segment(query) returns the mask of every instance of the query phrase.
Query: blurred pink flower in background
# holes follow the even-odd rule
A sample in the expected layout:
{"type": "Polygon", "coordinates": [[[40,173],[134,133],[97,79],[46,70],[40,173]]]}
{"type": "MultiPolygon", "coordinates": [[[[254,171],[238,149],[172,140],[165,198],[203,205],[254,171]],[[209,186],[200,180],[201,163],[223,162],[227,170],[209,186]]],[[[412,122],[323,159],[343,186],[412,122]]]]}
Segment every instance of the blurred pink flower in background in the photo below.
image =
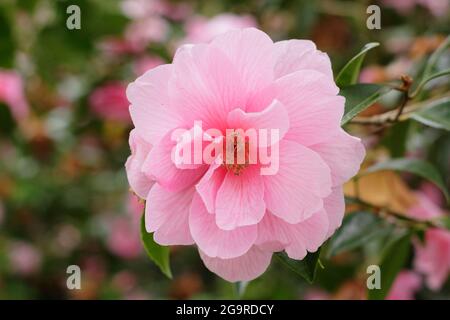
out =
{"type": "Polygon", "coordinates": [[[426,276],[426,283],[429,288],[433,290],[439,290],[446,281],[450,271],[450,232],[446,230],[434,228],[436,229],[428,229],[425,233],[425,243],[423,244],[417,241],[415,245],[415,256],[414,265],[416,270],[426,276]]]}
{"type": "Polygon", "coordinates": [[[21,241],[17,241],[9,245],[8,250],[8,256],[11,268],[12,271],[24,275],[29,275],[38,272],[41,266],[42,260],[41,253],[31,244],[21,241]]]}
{"type": "MultiPolygon", "coordinates": [[[[417,240],[415,243],[415,256],[414,265],[416,270],[426,276],[426,283],[429,288],[433,290],[439,290],[447,279],[450,272],[450,231],[436,228],[426,229],[424,244],[417,240]]],[[[442,201],[442,195],[436,186],[427,183],[422,186],[420,191],[416,192],[417,203],[409,209],[408,214],[413,217],[420,220],[429,220],[438,218],[447,214],[439,207],[442,201]]]]}
{"type": "Polygon", "coordinates": [[[121,8],[123,13],[128,17],[132,19],[138,19],[147,17],[153,15],[162,15],[166,13],[167,7],[164,1],[160,0],[124,0],[121,4],[121,8]]]}
{"type": "MultiPolygon", "coordinates": [[[[231,282],[254,279],[263,273],[270,263],[273,252],[285,250],[289,257],[300,260],[309,252],[315,252],[341,223],[344,213],[343,183],[357,173],[365,154],[361,141],[342,130],[340,123],[344,109],[344,98],[338,95],[339,90],[334,83],[330,60],[326,54],[317,50],[313,42],[305,40],[288,40],[274,43],[265,33],[253,28],[228,31],[216,37],[209,44],[187,45],[180,48],[175,55],[173,63],[154,68],[128,86],[127,95],[131,103],[130,111],[135,127],[130,134],[131,155],[126,164],[127,173],[132,189],[146,201],[145,219],[147,232],[154,232],[154,240],[162,245],[197,245],[202,259],[207,268],[231,282]],[[244,166],[242,171],[236,171],[235,165],[203,164],[185,167],[175,165],[170,158],[176,142],[171,139],[172,130],[179,128],[192,128],[195,121],[202,121],[203,129],[215,128],[224,133],[226,129],[277,129],[280,135],[275,143],[279,144],[279,170],[273,175],[260,175],[260,163],[244,166]]],[[[223,160],[221,152],[215,156],[223,160]]]]}
{"type": "Polygon", "coordinates": [[[404,270],[399,273],[396,278],[391,288],[386,300],[414,300],[414,296],[417,291],[421,288],[421,277],[413,271],[404,270]]]}
{"type": "Polygon", "coordinates": [[[93,112],[103,119],[124,122],[130,122],[129,107],[129,103],[126,97],[126,87],[124,84],[117,82],[111,82],[96,88],[89,97],[89,104],[93,112]]]}
{"type": "Polygon", "coordinates": [[[240,16],[229,13],[224,13],[211,18],[196,16],[188,20],[185,27],[186,36],[182,43],[201,43],[208,42],[218,35],[234,29],[241,29],[251,27],[257,27],[257,23],[253,16],[247,15],[240,16]]]}
{"type": "Polygon", "coordinates": [[[165,63],[163,59],[157,56],[154,56],[146,55],[136,59],[134,63],[134,71],[137,76],[143,75],[146,72],[160,65],[165,63]]]}
{"type": "Polygon", "coordinates": [[[387,66],[371,65],[366,67],[362,69],[358,80],[362,83],[378,83],[398,79],[400,75],[407,74],[410,69],[413,65],[413,61],[409,59],[403,58],[399,58],[387,66]]]}
{"type": "MultiPolygon", "coordinates": [[[[430,201],[435,205],[440,207],[444,205],[444,197],[442,193],[438,187],[434,184],[429,182],[425,182],[420,186],[420,190],[421,194],[427,197],[429,201],[430,201]]],[[[438,211],[439,213],[443,210],[439,209],[438,211]]]]}
{"type": "Polygon", "coordinates": [[[418,0],[418,2],[428,9],[431,13],[437,17],[445,16],[447,15],[448,17],[448,13],[450,5],[450,1],[448,0],[418,0]]]}
{"type": "Polygon", "coordinates": [[[442,216],[442,211],[427,195],[422,192],[416,192],[416,197],[419,202],[408,210],[409,215],[415,218],[422,220],[428,220],[442,216]]]}
{"type": "Polygon", "coordinates": [[[137,19],[144,18],[149,16],[156,15],[164,16],[170,18],[174,20],[181,20],[187,17],[192,11],[190,4],[185,2],[175,2],[163,0],[124,0],[121,5],[122,11],[125,15],[132,19],[137,19]]]}
{"type": "Polygon", "coordinates": [[[327,292],[321,289],[317,288],[311,288],[306,292],[303,299],[306,300],[330,300],[332,299],[331,295],[327,292]]]}
{"type": "Polygon", "coordinates": [[[128,54],[134,54],[139,53],[142,49],[140,45],[133,44],[126,40],[120,37],[108,37],[104,39],[99,43],[99,48],[106,54],[110,56],[118,56],[128,54]]]}
{"type": "Polygon", "coordinates": [[[139,233],[140,235],[140,219],[144,209],[144,205],[135,195],[129,194],[127,209],[127,214],[122,216],[114,217],[110,223],[109,228],[108,246],[113,253],[125,259],[131,259],[135,258],[140,254],[142,246],[140,240],[139,233]]]}
{"type": "Polygon", "coordinates": [[[167,37],[169,30],[169,26],[167,22],[162,18],[158,16],[145,17],[146,18],[134,21],[126,28],[125,33],[125,38],[128,43],[134,48],[138,50],[144,50],[150,43],[155,42],[163,42],[167,37]]]}
{"type": "Polygon", "coordinates": [[[384,0],[382,1],[383,5],[394,8],[394,9],[403,14],[406,14],[410,12],[415,7],[418,0],[384,0]]]}
{"type": "Polygon", "coordinates": [[[134,49],[138,51],[142,51],[150,44],[154,42],[159,43],[164,42],[168,37],[170,29],[170,25],[166,18],[170,18],[176,20],[181,20],[188,16],[191,12],[191,5],[180,3],[173,3],[169,1],[159,0],[124,0],[121,5],[123,13],[132,20],[125,30],[125,38],[127,43],[134,49]]]}
{"type": "Polygon", "coordinates": [[[28,103],[25,98],[23,82],[21,76],[17,72],[13,71],[0,70],[0,102],[4,103],[9,106],[12,116],[18,121],[29,115],[29,107],[28,103]]]}
{"type": "Polygon", "coordinates": [[[382,3],[387,6],[396,9],[399,13],[404,14],[408,14],[414,9],[416,5],[420,5],[428,9],[434,16],[439,17],[448,14],[450,4],[449,0],[383,0],[382,3]]]}
{"type": "Polygon", "coordinates": [[[108,238],[108,246],[111,252],[122,258],[129,259],[136,258],[140,254],[141,250],[141,245],[139,237],[139,228],[131,222],[129,217],[114,217],[110,224],[110,234],[108,238]]]}

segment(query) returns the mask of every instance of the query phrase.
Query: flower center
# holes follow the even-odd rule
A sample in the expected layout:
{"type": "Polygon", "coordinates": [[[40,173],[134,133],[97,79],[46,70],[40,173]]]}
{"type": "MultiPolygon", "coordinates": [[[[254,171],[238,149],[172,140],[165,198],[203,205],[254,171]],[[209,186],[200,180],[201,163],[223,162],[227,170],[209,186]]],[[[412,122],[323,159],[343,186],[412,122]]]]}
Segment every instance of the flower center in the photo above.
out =
{"type": "Polygon", "coordinates": [[[226,137],[223,153],[224,155],[223,165],[227,170],[232,172],[236,175],[239,176],[242,172],[249,164],[249,143],[244,136],[238,134],[238,133],[234,133],[226,137]]]}

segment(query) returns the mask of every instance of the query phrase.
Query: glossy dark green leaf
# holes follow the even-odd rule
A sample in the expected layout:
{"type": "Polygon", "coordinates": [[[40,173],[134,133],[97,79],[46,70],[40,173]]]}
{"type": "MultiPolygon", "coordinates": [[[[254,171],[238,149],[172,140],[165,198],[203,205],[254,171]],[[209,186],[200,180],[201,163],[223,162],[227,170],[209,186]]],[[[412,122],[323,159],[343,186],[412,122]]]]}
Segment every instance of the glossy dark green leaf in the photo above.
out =
{"type": "Polygon", "coordinates": [[[341,125],[344,125],[357,115],[372,105],[380,99],[380,98],[391,90],[390,88],[385,86],[374,84],[356,84],[354,85],[348,86],[340,90],[340,95],[346,98],[345,105],[345,109],[343,117],[341,121],[341,125]]]}
{"type": "Polygon", "coordinates": [[[387,245],[381,260],[380,268],[381,274],[381,289],[368,289],[368,298],[371,300],[382,300],[387,296],[394,281],[399,272],[405,267],[410,253],[411,245],[411,235],[407,233],[387,245]]]}
{"type": "Polygon", "coordinates": [[[446,69],[446,70],[439,71],[430,75],[423,79],[422,80],[417,87],[410,96],[413,97],[414,97],[424,88],[427,83],[435,79],[445,76],[449,76],[450,74],[450,69],[446,69]]]}
{"type": "Polygon", "coordinates": [[[450,131],[450,98],[447,97],[439,100],[432,103],[432,105],[426,106],[411,115],[411,118],[425,125],[436,128],[445,130],[450,131]]]}
{"type": "Polygon", "coordinates": [[[368,51],[380,45],[374,41],[373,43],[369,43],[364,46],[360,52],[356,55],[343,67],[339,73],[336,78],[336,83],[340,89],[341,88],[354,84],[357,82],[362,64],[365,56],[368,51]]]}
{"type": "Polygon", "coordinates": [[[385,222],[374,214],[373,213],[361,211],[362,212],[355,212],[347,215],[344,219],[341,227],[339,228],[328,242],[326,255],[328,258],[345,251],[353,250],[380,236],[382,236],[389,232],[390,228],[385,222]]]}
{"type": "Polygon", "coordinates": [[[412,126],[411,125],[412,121],[407,120],[405,121],[401,121],[394,124],[384,135],[380,143],[387,148],[392,158],[404,157],[407,147],[408,137],[412,130],[412,126]]]}
{"type": "Polygon", "coordinates": [[[397,158],[399,159],[394,159],[384,162],[376,164],[366,170],[363,174],[371,173],[379,171],[387,170],[402,171],[411,173],[419,176],[432,182],[441,189],[445,196],[448,202],[449,198],[449,194],[446,186],[442,177],[435,167],[431,164],[425,161],[417,159],[401,158],[397,158]]]}
{"type": "Polygon", "coordinates": [[[162,246],[156,243],[153,238],[153,233],[147,233],[145,226],[145,214],[143,214],[141,220],[141,239],[144,246],[146,252],[149,257],[160,269],[167,277],[172,278],[172,275],[170,267],[170,259],[169,255],[170,253],[168,247],[162,246]]]}
{"type": "Polygon", "coordinates": [[[450,47],[450,36],[447,36],[447,37],[441,44],[431,55],[426,64],[423,74],[423,78],[425,79],[429,77],[433,72],[433,70],[435,67],[438,61],[441,57],[444,52],[450,47]]]}
{"type": "Polygon", "coordinates": [[[320,249],[313,253],[308,253],[303,260],[296,260],[289,258],[285,252],[277,253],[275,254],[278,259],[286,266],[293,271],[302,277],[310,283],[313,283],[320,263],[319,260],[320,253],[320,249]]]}
{"type": "Polygon", "coordinates": [[[430,56],[428,60],[425,65],[424,69],[420,76],[413,85],[411,96],[413,97],[420,93],[420,91],[424,88],[425,84],[434,79],[443,76],[450,74],[450,69],[442,70],[436,70],[436,66],[443,54],[447,51],[450,46],[450,36],[448,36],[434,52],[430,56]]]}

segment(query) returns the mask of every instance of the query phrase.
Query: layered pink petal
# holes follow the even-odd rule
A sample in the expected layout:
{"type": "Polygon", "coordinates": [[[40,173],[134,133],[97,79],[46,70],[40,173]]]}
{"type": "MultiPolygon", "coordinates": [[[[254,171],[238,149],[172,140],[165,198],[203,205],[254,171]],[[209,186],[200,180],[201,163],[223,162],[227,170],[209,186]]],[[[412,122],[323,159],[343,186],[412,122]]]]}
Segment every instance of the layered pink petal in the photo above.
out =
{"type": "Polygon", "coordinates": [[[241,90],[243,90],[249,94],[258,92],[272,83],[273,79],[274,56],[273,51],[273,43],[269,36],[263,32],[254,28],[247,28],[240,30],[233,30],[217,37],[211,42],[211,45],[218,48],[225,53],[236,69],[242,84],[241,90]]]}
{"type": "Polygon", "coordinates": [[[327,54],[317,50],[315,45],[312,41],[306,40],[287,40],[274,43],[275,57],[275,77],[279,78],[294,72],[301,70],[315,70],[323,74],[332,80],[333,78],[333,74],[330,60],[327,54]]]}
{"type": "Polygon", "coordinates": [[[290,224],[272,214],[268,211],[262,221],[258,226],[258,237],[256,244],[265,249],[275,248],[279,251],[283,247],[290,258],[300,260],[304,258],[308,252],[315,252],[323,243],[326,239],[328,230],[328,219],[324,210],[320,210],[304,221],[296,224],[290,224]]]}
{"type": "Polygon", "coordinates": [[[330,169],[320,157],[320,156],[311,150],[301,145],[291,141],[281,141],[279,152],[280,156],[278,174],[263,176],[265,189],[264,200],[268,209],[275,215],[290,223],[294,224],[303,221],[319,210],[323,207],[323,199],[331,193],[331,184],[330,169]]]}
{"type": "Polygon", "coordinates": [[[200,44],[198,45],[186,45],[177,51],[173,62],[174,75],[169,84],[169,89],[171,97],[171,102],[186,122],[191,124],[195,121],[202,121],[204,129],[211,128],[215,128],[221,130],[225,129],[227,114],[233,109],[239,107],[245,107],[247,93],[242,88],[243,85],[235,66],[231,62],[224,53],[215,47],[200,44]]]}
{"type": "Polygon", "coordinates": [[[189,245],[194,243],[189,230],[189,209],[195,192],[195,188],[186,189],[180,192],[174,192],[168,191],[157,184],[155,184],[150,191],[146,199],[145,218],[146,228],[147,232],[154,232],[154,240],[161,245],[189,245]]]}
{"type": "Polygon", "coordinates": [[[258,146],[263,147],[274,144],[283,138],[289,128],[289,116],[286,109],[284,107],[279,101],[275,100],[265,110],[258,112],[246,112],[241,109],[235,109],[228,114],[228,126],[232,128],[239,128],[245,130],[252,129],[256,130],[259,135],[265,134],[265,140],[259,140],[260,135],[258,138],[258,146]],[[277,138],[272,141],[271,134],[275,130],[277,130],[277,138]]]}
{"type": "Polygon", "coordinates": [[[264,195],[264,182],[259,172],[259,168],[255,166],[251,166],[244,169],[239,177],[230,171],[226,173],[225,178],[217,193],[215,213],[217,225],[224,230],[231,230],[243,226],[257,224],[262,218],[265,212],[264,195]]]}
{"type": "Polygon", "coordinates": [[[337,95],[338,89],[332,80],[323,74],[313,70],[302,70],[285,76],[276,80],[277,92],[276,98],[284,105],[289,114],[290,128],[285,138],[307,146],[313,145],[328,140],[332,135],[337,134],[340,129],[340,122],[343,114],[345,98],[337,95]]]}
{"type": "Polygon", "coordinates": [[[271,260],[272,252],[264,251],[255,246],[254,246],[245,254],[239,257],[230,259],[211,258],[200,250],[199,249],[200,256],[207,268],[221,277],[230,282],[245,281],[249,281],[254,279],[261,275],[269,266],[271,260]]]}
{"type": "Polygon", "coordinates": [[[214,215],[209,214],[206,209],[200,196],[195,195],[190,209],[189,222],[190,230],[193,238],[201,251],[210,257],[216,257],[224,259],[236,258],[244,254],[251,248],[257,237],[257,226],[255,225],[236,228],[228,231],[223,230],[217,227],[214,215]]]}
{"type": "Polygon", "coordinates": [[[170,99],[168,93],[168,83],[172,73],[172,65],[162,65],[148,71],[134,82],[129,85],[127,89],[127,97],[131,104],[130,109],[131,116],[136,129],[140,136],[153,145],[157,144],[160,139],[170,130],[181,125],[182,123],[181,119],[170,105],[170,99]]]}
{"type": "Polygon", "coordinates": [[[215,205],[217,193],[224,179],[227,172],[220,164],[211,164],[208,170],[198,183],[197,182],[196,188],[197,192],[203,201],[205,205],[208,212],[213,213],[215,212],[215,205]]]}
{"type": "Polygon", "coordinates": [[[360,139],[347,134],[344,130],[340,129],[336,134],[332,136],[327,140],[317,144],[310,146],[311,149],[318,153],[331,169],[331,173],[333,186],[341,185],[358,173],[361,164],[365,156],[365,149],[360,139]]]}
{"type": "Polygon", "coordinates": [[[169,132],[150,152],[144,163],[142,170],[148,175],[153,176],[160,185],[168,190],[176,192],[182,190],[195,184],[207,170],[207,166],[203,165],[199,167],[181,169],[177,167],[173,156],[176,144],[176,141],[173,141],[171,132],[169,132]]]}
{"type": "Polygon", "coordinates": [[[324,209],[327,215],[329,223],[327,235],[327,238],[331,236],[336,230],[338,228],[341,226],[345,211],[345,204],[343,190],[342,186],[338,187],[333,187],[331,194],[324,199],[324,209]]]}
{"type": "Polygon", "coordinates": [[[143,173],[142,168],[144,162],[147,156],[151,149],[151,145],[142,139],[137,133],[135,129],[130,132],[129,140],[129,144],[131,149],[131,154],[127,160],[125,165],[128,181],[132,190],[137,194],[140,198],[145,199],[150,189],[154,182],[151,178],[143,173]]]}

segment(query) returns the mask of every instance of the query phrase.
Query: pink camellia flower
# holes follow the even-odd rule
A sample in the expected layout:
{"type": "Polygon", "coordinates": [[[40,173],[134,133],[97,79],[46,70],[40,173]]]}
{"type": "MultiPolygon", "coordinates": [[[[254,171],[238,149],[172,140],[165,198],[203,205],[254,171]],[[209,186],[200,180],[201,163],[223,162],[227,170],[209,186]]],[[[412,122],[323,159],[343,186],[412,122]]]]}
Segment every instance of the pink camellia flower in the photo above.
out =
{"type": "Polygon", "coordinates": [[[310,252],[316,251],[341,223],[345,211],[342,184],[357,172],[365,153],[361,140],[349,135],[339,127],[344,108],[344,98],[338,95],[338,89],[334,82],[330,61],[327,55],[317,50],[312,41],[296,40],[273,42],[265,33],[253,28],[230,31],[215,38],[208,44],[184,45],[176,52],[173,63],[153,68],[128,86],[127,95],[131,103],[130,112],[135,128],[130,135],[131,155],[126,164],[128,179],[134,192],[146,200],[145,219],[147,232],[152,232],[156,242],[162,245],[196,245],[206,267],[230,282],[250,280],[259,276],[267,269],[273,253],[284,250],[290,258],[301,260],[310,252]],[[238,133],[239,129],[277,132],[269,140],[261,139],[257,144],[238,133]],[[194,162],[173,160],[180,145],[189,146],[194,143],[194,162]],[[199,149],[205,155],[211,146],[216,147],[210,154],[214,161],[196,161],[199,149]],[[176,139],[176,133],[181,130],[194,136],[192,140],[176,139]],[[268,163],[261,155],[268,150],[273,162],[268,163]],[[276,170],[264,171],[274,163],[276,170]],[[252,156],[256,149],[259,155],[255,160],[252,156]],[[238,161],[243,153],[245,161],[238,161]],[[236,130],[231,136],[228,130],[236,130]]]}
{"type": "MultiPolygon", "coordinates": [[[[415,253],[414,266],[416,270],[426,276],[426,283],[429,288],[433,290],[439,290],[447,279],[450,272],[450,232],[446,230],[437,228],[432,228],[425,232],[425,242],[416,241],[415,246],[415,253]]],[[[421,190],[416,193],[417,203],[409,209],[408,214],[413,217],[420,220],[432,220],[443,216],[446,214],[439,206],[442,200],[442,196],[436,187],[430,184],[426,184],[421,187],[421,190]]]]}
{"type": "Polygon", "coordinates": [[[252,27],[256,27],[257,25],[256,21],[253,17],[248,15],[240,16],[228,13],[224,13],[209,19],[201,16],[195,16],[188,20],[185,27],[186,37],[183,43],[201,43],[208,42],[218,35],[234,29],[240,29],[252,27]]]}
{"type": "Polygon", "coordinates": [[[13,71],[8,71],[0,70],[0,102],[7,104],[10,108],[11,112],[13,116],[17,121],[27,116],[29,112],[29,106],[26,100],[24,93],[24,89],[22,79],[19,74],[13,71]]]}
{"type": "Polygon", "coordinates": [[[421,285],[421,279],[419,275],[412,271],[404,270],[399,273],[392,286],[386,300],[414,300],[414,296],[416,292],[420,289],[421,285]]]}
{"type": "Polygon", "coordinates": [[[130,122],[129,105],[126,95],[126,86],[118,82],[111,82],[95,89],[89,98],[89,103],[92,110],[99,116],[104,119],[122,122],[130,122]]]}

